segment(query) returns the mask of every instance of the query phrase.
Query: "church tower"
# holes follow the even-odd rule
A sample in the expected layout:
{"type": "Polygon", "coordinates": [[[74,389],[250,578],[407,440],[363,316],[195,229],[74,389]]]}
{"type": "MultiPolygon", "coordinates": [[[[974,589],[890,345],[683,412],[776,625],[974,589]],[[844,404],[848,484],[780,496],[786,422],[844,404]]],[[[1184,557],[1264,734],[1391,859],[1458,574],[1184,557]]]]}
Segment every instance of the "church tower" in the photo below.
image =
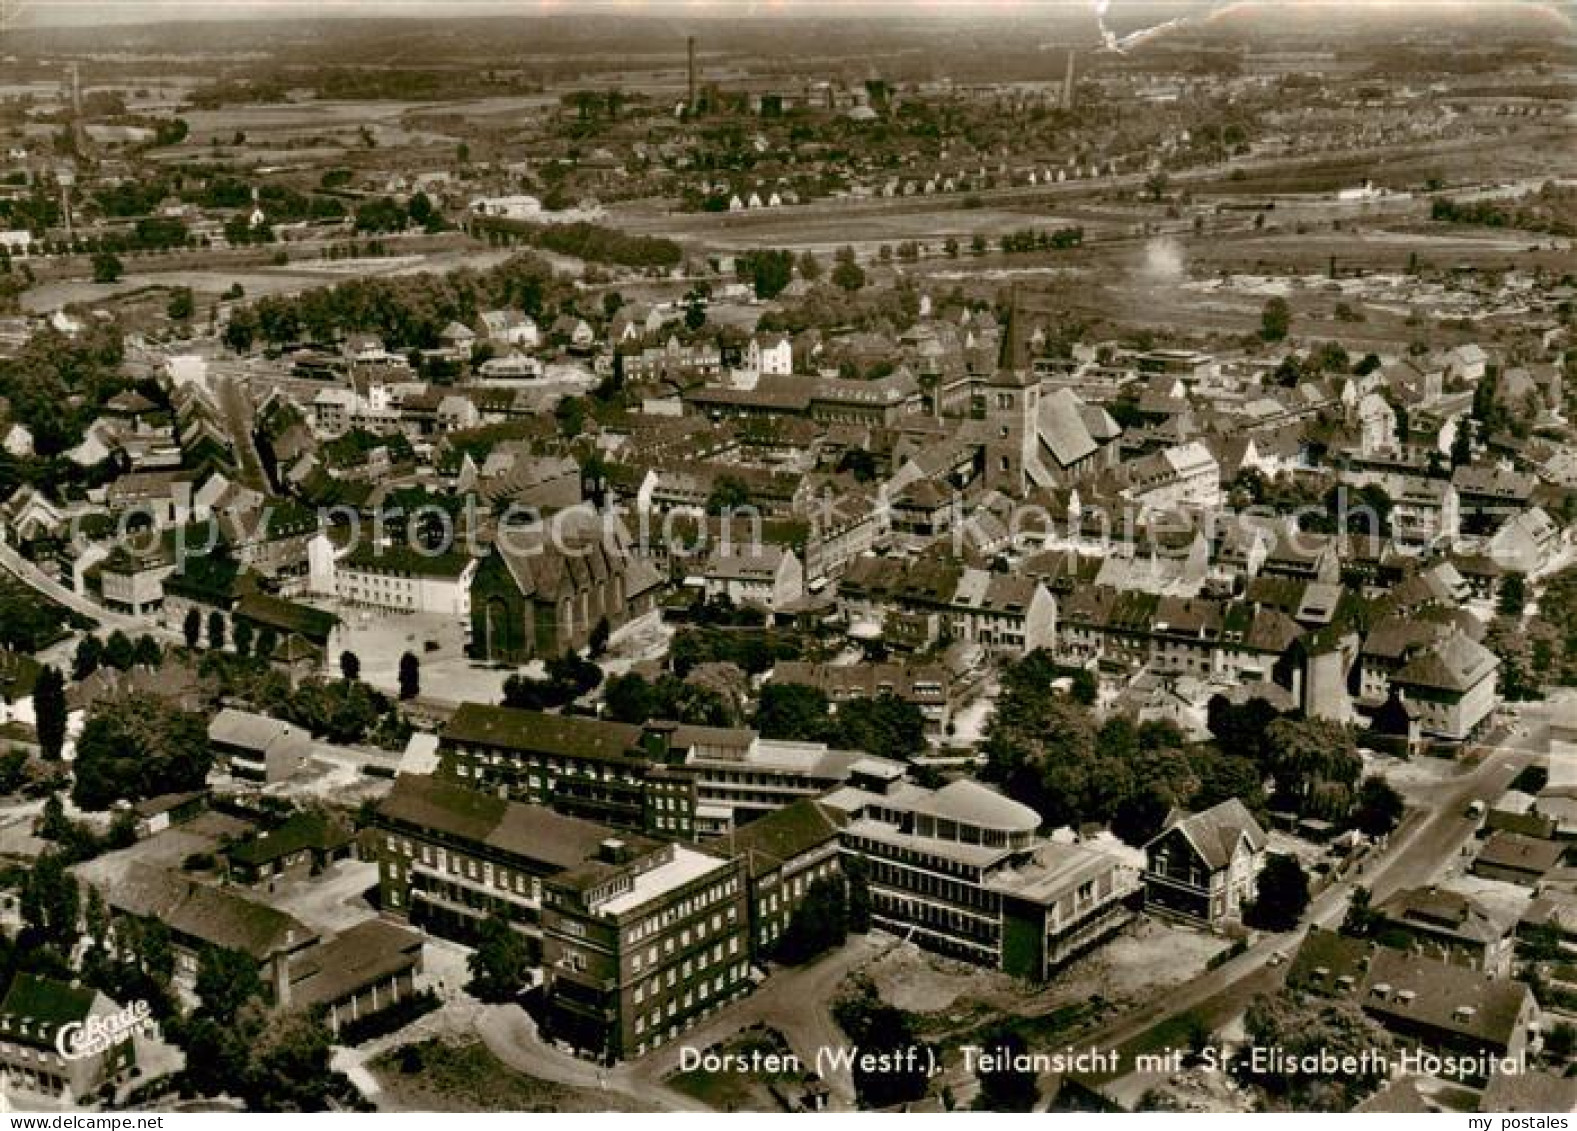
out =
{"type": "Polygon", "coordinates": [[[1038,478],[1038,429],[1039,381],[1025,371],[999,370],[985,385],[985,422],[988,430],[985,448],[985,481],[988,488],[1021,497],[1038,478]]]}

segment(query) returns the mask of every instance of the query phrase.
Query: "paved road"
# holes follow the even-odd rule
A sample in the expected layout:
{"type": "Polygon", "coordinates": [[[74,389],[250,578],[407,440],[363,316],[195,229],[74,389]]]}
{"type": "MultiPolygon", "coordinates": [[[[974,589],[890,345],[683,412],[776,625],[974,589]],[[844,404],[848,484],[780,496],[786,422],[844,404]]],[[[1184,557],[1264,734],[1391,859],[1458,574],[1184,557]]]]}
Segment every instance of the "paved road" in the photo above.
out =
{"type": "MultiPolygon", "coordinates": [[[[1351,880],[1339,881],[1319,894],[1311,904],[1305,920],[1329,928],[1341,923],[1355,882],[1369,886],[1377,900],[1403,888],[1425,884],[1471,839],[1478,823],[1464,814],[1473,799],[1489,799],[1500,793],[1533,758],[1531,750],[1485,746],[1482,763],[1474,770],[1437,788],[1428,812],[1395,835],[1383,854],[1351,880]]],[[[1154,1042],[1158,1029],[1190,1010],[1212,1020],[1223,1020],[1240,1010],[1255,994],[1275,988],[1282,971],[1269,965],[1273,954],[1290,955],[1302,931],[1264,936],[1245,953],[1174,990],[1164,999],[1118,1019],[1080,1043],[1080,1047],[1121,1051],[1126,1069],[1130,1053],[1154,1042]]],[[[1126,1073],[1091,1074],[1088,1082],[1099,1085],[1126,1073]]],[[[1048,1090],[1052,1080],[1042,1080],[1043,1093],[1048,1090]]]]}
{"type": "Polygon", "coordinates": [[[238,477],[244,485],[267,494],[270,487],[252,437],[255,410],[244,373],[235,367],[216,367],[218,398],[238,461],[238,477]]]}
{"type": "Polygon", "coordinates": [[[116,614],[74,592],[56,579],[44,573],[9,546],[0,542],[0,566],[26,585],[57,603],[98,623],[108,630],[119,628],[131,634],[160,633],[152,621],[116,614]]]}

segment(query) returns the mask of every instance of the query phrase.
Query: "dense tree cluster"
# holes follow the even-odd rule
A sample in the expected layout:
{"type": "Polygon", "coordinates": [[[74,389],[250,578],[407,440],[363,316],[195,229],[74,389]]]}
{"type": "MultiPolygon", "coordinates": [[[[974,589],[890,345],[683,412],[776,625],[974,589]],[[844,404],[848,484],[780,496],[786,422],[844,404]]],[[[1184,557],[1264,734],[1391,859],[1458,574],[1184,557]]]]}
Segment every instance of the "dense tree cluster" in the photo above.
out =
{"type": "Polygon", "coordinates": [[[1442,197],[1436,198],[1431,204],[1431,220],[1444,223],[1515,229],[1561,236],[1577,235],[1577,191],[1551,183],[1546,185],[1538,192],[1519,198],[1509,208],[1506,202],[1494,200],[1460,201],[1442,197]]]}
{"type": "Polygon", "coordinates": [[[33,436],[34,450],[41,456],[53,456],[73,447],[81,441],[84,427],[99,406],[131,384],[119,367],[123,357],[122,333],[118,325],[94,323],[82,333],[72,337],[48,327],[33,334],[23,348],[13,356],[0,358],[0,396],[9,401],[12,418],[27,427],[33,436]]]}
{"type": "Polygon", "coordinates": [[[290,296],[270,296],[234,310],[224,338],[231,348],[243,353],[259,341],[275,346],[303,340],[327,341],[347,332],[378,333],[390,348],[435,348],[442,330],[451,322],[473,325],[482,310],[512,307],[538,318],[557,315],[561,303],[571,303],[574,291],[539,257],[523,254],[485,271],[463,269],[443,274],[424,273],[410,276],[360,278],[290,296]]]}
{"type": "Polygon", "coordinates": [[[1261,698],[1236,705],[1218,696],[1207,709],[1212,742],[1190,743],[1170,723],[1137,723],[1119,713],[1099,723],[1087,705],[1054,686],[1063,673],[1048,655],[1036,652],[1007,668],[983,749],[987,760],[981,776],[1039,813],[1052,825],[1107,823],[1128,843],[1141,844],[1155,834],[1173,806],[1198,811],[1236,796],[1252,809],[1271,807],[1343,822],[1352,819],[1361,764],[1352,730],[1323,720],[1285,717],[1261,698]],[[1265,783],[1274,783],[1275,796],[1267,801],[1265,783]]]}
{"type": "Polygon", "coordinates": [[[179,709],[157,698],[125,698],[98,704],[90,714],[76,745],[74,802],[84,810],[104,810],[117,800],[140,800],[164,794],[203,788],[212,763],[204,715],[179,709]]]}
{"type": "Polygon", "coordinates": [[[834,714],[825,692],[808,685],[771,681],[762,689],[754,726],[767,738],[825,742],[837,748],[858,750],[897,760],[908,759],[925,750],[924,718],[919,707],[887,692],[874,697],[858,697],[839,704],[834,714]]]}
{"type": "Polygon", "coordinates": [[[513,708],[543,711],[564,707],[596,688],[602,682],[602,672],[598,665],[571,652],[546,661],[546,679],[537,679],[519,674],[509,676],[504,683],[504,705],[513,708]]]}
{"type": "Polygon", "coordinates": [[[617,721],[639,725],[653,719],[669,720],[691,725],[714,726],[730,726],[737,721],[728,701],[715,689],[668,674],[662,675],[652,682],[638,673],[631,672],[609,678],[604,691],[604,705],[607,716],[617,721]]]}
{"type": "MultiPolygon", "coordinates": [[[[1350,1057],[1353,1064],[1368,1066],[1384,1060],[1393,1046],[1388,1032],[1366,1016],[1358,1004],[1344,999],[1307,998],[1288,990],[1272,996],[1260,996],[1250,1004],[1244,1022],[1250,1043],[1256,1047],[1280,1049],[1293,1059],[1328,1053],[1337,1064],[1350,1057]]],[[[1240,1071],[1246,1079],[1262,1090],[1275,1109],[1302,1111],[1350,1111],[1384,1081],[1384,1074],[1371,1067],[1357,1074],[1288,1072],[1272,1069],[1256,1074],[1248,1057],[1240,1059],[1240,1071]]]]}
{"type": "Polygon", "coordinates": [[[615,228],[588,222],[561,224],[533,224],[529,222],[488,218],[472,220],[473,229],[485,233],[496,233],[510,241],[594,263],[645,269],[673,270],[683,261],[683,248],[677,243],[664,237],[632,235],[615,228]]]}

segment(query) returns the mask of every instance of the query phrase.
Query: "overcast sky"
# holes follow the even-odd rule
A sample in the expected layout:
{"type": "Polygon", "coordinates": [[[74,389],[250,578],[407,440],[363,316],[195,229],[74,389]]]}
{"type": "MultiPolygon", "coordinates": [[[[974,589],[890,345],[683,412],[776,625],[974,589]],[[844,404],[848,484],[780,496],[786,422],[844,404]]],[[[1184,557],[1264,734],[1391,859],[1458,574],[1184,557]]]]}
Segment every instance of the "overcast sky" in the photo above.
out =
{"type": "MultiPolygon", "coordinates": [[[[888,11],[907,13],[964,11],[978,15],[1093,10],[1092,0],[9,0],[17,12],[16,25],[138,23],[183,19],[351,16],[473,16],[522,14],[568,14],[577,11],[621,12],[725,17],[732,15],[888,11]]],[[[1524,5],[1528,0],[1261,0],[1272,7],[1309,2],[1340,8],[1423,7],[1428,5],[1489,7],[1502,3],[1524,5]]],[[[1110,0],[1109,17],[1121,23],[1126,13],[1141,21],[1165,9],[1172,14],[1224,6],[1221,0],[1110,0]]],[[[1541,5],[1570,14],[1577,6],[1577,0],[1554,0],[1541,5]]]]}

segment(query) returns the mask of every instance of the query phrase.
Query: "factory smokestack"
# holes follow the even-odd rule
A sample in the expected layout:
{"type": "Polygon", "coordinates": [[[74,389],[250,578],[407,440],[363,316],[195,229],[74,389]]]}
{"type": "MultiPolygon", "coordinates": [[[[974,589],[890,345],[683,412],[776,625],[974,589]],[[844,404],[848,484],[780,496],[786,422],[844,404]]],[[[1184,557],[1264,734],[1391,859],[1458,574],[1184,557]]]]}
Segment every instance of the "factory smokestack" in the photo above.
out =
{"type": "Polygon", "coordinates": [[[695,112],[697,105],[696,45],[695,37],[691,36],[687,38],[687,72],[688,106],[691,113],[695,112]]]}
{"type": "Polygon", "coordinates": [[[1064,110],[1071,110],[1073,106],[1074,94],[1075,62],[1074,51],[1070,48],[1067,53],[1066,68],[1061,104],[1064,110]]]}

